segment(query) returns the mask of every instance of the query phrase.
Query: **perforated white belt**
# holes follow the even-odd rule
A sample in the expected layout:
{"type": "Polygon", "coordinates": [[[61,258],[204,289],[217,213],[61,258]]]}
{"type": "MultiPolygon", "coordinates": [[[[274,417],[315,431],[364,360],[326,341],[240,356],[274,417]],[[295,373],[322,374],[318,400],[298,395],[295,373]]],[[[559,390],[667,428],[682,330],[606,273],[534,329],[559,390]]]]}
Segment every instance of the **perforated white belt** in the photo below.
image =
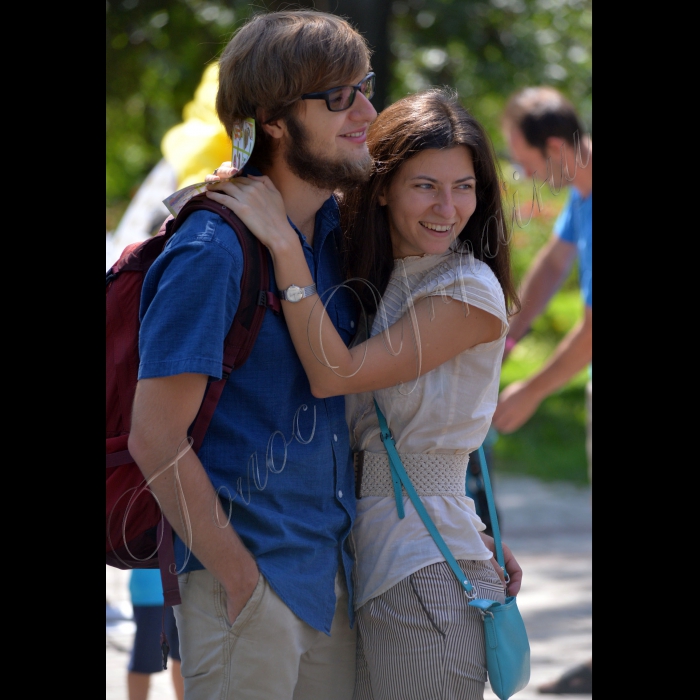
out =
{"type": "MultiPolygon", "coordinates": [[[[464,496],[467,466],[469,459],[469,454],[452,455],[448,454],[419,454],[400,453],[403,465],[417,493],[421,496],[444,495],[453,495],[464,496]]],[[[371,496],[393,497],[394,493],[388,457],[386,454],[363,451],[355,454],[356,487],[356,498],[371,496]]]]}

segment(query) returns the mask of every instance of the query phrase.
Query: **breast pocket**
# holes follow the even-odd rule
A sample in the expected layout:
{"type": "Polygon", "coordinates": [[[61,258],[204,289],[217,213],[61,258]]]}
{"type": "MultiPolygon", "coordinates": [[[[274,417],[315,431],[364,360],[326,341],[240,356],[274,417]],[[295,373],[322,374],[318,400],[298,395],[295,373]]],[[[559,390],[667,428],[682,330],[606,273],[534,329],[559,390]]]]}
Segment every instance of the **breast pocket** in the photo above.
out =
{"type": "Polygon", "coordinates": [[[333,306],[332,312],[329,308],[329,315],[345,344],[348,346],[358,330],[358,316],[356,308],[347,289],[341,289],[336,292],[332,300],[333,306]]]}

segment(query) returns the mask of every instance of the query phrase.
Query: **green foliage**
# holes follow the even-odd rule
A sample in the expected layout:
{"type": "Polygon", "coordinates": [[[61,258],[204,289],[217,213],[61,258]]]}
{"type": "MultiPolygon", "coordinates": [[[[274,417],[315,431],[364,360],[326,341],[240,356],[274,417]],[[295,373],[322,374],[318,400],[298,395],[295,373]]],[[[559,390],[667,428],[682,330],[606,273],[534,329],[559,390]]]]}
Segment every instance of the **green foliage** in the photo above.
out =
{"type": "Polygon", "coordinates": [[[392,52],[395,57],[390,101],[432,85],[449,85],[457,90],[463,102],[486,127],[499,151],[504,146],[499,127],[499,117],[508,95],[515,90],[530,85],[549,84],[561,90],[579,109],[585,125],[591,130],[591,38],[592,0],[420,0],[398,0],[392,4],[394,20],[390,30],[392,52]]]}
{"type": "Polygon", "coordinates": [[[106,194],[108,206],[130,197],[148,172],[160,159],[160,142],[165,131],[182,120],[182,108],[192,98],[206,65],[216,58],[229,39],[237,22],[248,16],[250,5],[244,2],[233,3],[216,0],[125,0],[119,2],[107,1],[106,75],[107,79],[107,163],[106,194]]]}
{"type": "MultiPolygon", "coordinates": [[[[588,482],[585,446],[585,386],[588,375],[586,369],[571,380],[566,386],[543,401],[533,417],[517,431],[508,435],[499,435],[494,448],[497,470],[527,474],[550,480],[567,480],[582,484],[588,482]]],[[[525,378],[537,371],[551,354],[560,340],[582,317],[582,301],[578,290],[559,291],[552,300],[547,310],[536,322],[531,333],[517,345],[502,367],[501,387],[525,378]]]]}
{"type": "Polygon", "coordinates": [[[494,446],[495,468],[499,473],[513,473],[534,476],[547,481],[564,480],[583,485],[588,483],[585,449],[585,411],[582,388],[570,386],[547,398],[527,424],[517,432],[506,436],[499,436],[494,446]]]}
{"type": "MultiPolygon", "coordinates": [[[[506,155],[498,119],[509,93],[525,85],[550,84],[560,89],[578,107],[586,127],[591,131],[591,0],[373,0],[391,5],[387,32],[392,64],[388,102],[431,85],[447,85],[456,88],[463,102],[488,130],[499,153],[506,155]]],[[[141,181],[160,158],[160,141],[167,130],[181,120],[183,106],[191,99],[206,65],[216,58],[236,28],[253,12],[284,7],[315,6],[320,10],[333,11],[333,0],[306,0],[290,3],[263,0],[107,0],[107,175],[106,180],[107,230],[113,229],[141,181]]],[[[585,371],[543,403],[533,418],[515,434],[499,436],[494,448],[497,469],[538,475],[544,478],[567,478],[584,484],[586,480],[584,388],[585,371]]],[[[532,182],[517,181],[508,162],[503,163],[508,209],[520,212],[512,233],[513,264],[517,280],[521,280],[537,251],[551,235],[552,225],[565,200],[565,193],[552,194],[547,187],[539,188],[540,198],[533,198],[532,182]]],[[[537,371],[582,313],[575,269],[530,333],[515,349],[503,367],[502,386],[537,371]]],[[[353,3],[355,24],[363,31],[361,14],[366,2],[353,3]]]]}
{"type": "MultiPolygon", "coordinates": [[[[582,484],[588,481],[585,447],[585,385],[588,373],[584,370],[571,380],[566,386],[543,401],[533,417],[520,429],[510,435],[499,435],[493,448],[495,468],[500,471],[527,474],[550,480],[567,480],[582,484]]],[[[530,376],[542,366],[568,331],[582,318],[583,306],[579,290],[577,269],[575,265],[567,279],[541,316],[534,323],[531,333],[518,344],[502,366],[501,387],[530,376]]],[[[547,186],[537,188],[539,200],[533,197],[533,181],[514,180],[512,166],[501,163],[507,184],[508,211],[512,213],[514,208],[519,212],[518,221],[513,227],[512,236],[513,265],[516,279],[520,282],[536,254],[551,236],[554,223],[566,200],[566,190],[554,194],[547,186]]]]}
{"type": "MultiPolygon", "coordinates": [[[[391,50],[390,102],[429,85],[448,85],[457,89],[464,102],[489,131],[497,148],[505,155],[498,120],[506,98],[513,90],[526,85],[548,83],[560,88],[579,108],[585,125],[591,130],[591,0],[373,0],[391,6],[386,36],[391,50]]],[[[339,0],[299,0],[294,3],[260,0],[107,0],[106,31],[107,97],[107,164],[106,190],[107,206],[114,212],[120,211],[160,156],[160,142],[166,130],[181,120],[182,108],[191,99],[205,66],[217,57],[235,29],[254,12],[285,7],[313,6],[331,12],[339,0]]],[[[362,32],[365,2],[345,3],[356,25],[362,32]]]]}

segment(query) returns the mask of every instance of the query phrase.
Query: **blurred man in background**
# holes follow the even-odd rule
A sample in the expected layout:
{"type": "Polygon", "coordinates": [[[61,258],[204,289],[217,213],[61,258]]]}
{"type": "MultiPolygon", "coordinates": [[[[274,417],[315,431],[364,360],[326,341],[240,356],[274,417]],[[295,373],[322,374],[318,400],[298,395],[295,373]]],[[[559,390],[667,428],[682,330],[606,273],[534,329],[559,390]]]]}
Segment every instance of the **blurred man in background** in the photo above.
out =
{"type": "MultiPolygon", "coordinates": [[[[543,312],[577,260],[583,312],[581,321],[564,337],[542,368],[524,380],[512,383],[502,391],[493,420],[494,428],[503,433],[512,433],[528,421],[544,399],[562,387],[583,369],[589,366],[589,379],[586,389],[587,432],[586,441],[589,476],[592,480],[592,377],[590,367],[592,356],[592,143],[571,103],[552,87],[528,87],[510,96],[504,112],[502,124],[512,159],[538,187],[548,184],[554,192],[568,186],[568,199],[554,226],[553,236],[537,255],[524,279],[520,293],[522,311],[512,319],[503,360],[529,330],[534,320],[543,312]]],[[[570,693],[592,693],[592,663],[589,661],[568,671],[556,681],[539,687],[540,693],[570,693]]]]}

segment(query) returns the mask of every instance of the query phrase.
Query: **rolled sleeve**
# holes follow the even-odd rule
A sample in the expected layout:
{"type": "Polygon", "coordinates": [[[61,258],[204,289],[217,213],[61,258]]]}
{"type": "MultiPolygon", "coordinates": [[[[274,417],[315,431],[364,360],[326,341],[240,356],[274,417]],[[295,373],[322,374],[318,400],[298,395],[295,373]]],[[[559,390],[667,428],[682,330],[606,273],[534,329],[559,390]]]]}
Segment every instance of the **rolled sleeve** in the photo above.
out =
{"type": "Polygon", "coordinates": [[[242,252],[233,232],[218,216],[205,212],[192,215],[171,240],[146,275],[141,301],[141,324],[139,340],[140,363],[138,379],[170,376],[183,373],[205,374],[214,379],[221,378],[224,340],[231,326],[240,298],[240,284],[242,272],[242,252]]]}

